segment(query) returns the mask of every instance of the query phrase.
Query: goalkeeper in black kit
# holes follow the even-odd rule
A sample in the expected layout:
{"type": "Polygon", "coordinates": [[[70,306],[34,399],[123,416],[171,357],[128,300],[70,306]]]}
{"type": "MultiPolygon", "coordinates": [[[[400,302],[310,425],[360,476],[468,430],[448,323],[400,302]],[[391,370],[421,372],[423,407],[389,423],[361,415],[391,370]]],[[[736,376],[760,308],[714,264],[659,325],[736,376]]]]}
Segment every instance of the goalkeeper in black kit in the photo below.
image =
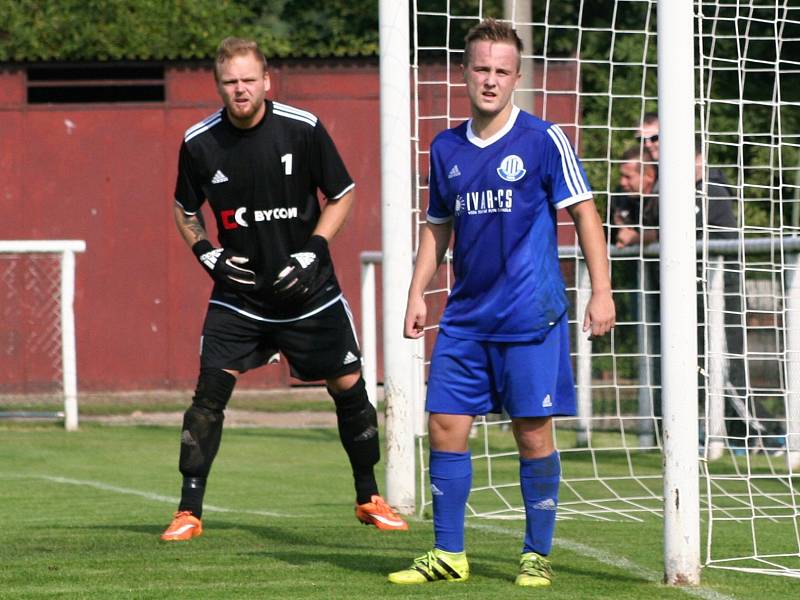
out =
{"type": "Polygon", "coordinates": [[[352,466],[356,493],[356,518],[381,529],[407,529],[407,525],[380,497],[373,469],[380,455],[376,412],[369,400],[361,373],[361,357],[349,308],[335,276],[327,245],[344,223],[354,201],[354,185],[332,141],[319,119],[309,112],[265,99],[270,83],[266,59],[254,41],[227,37],[219,46],[215,64],[216,87],[225,107],[188,129],[180,149],[174,213],[178,230],[214,283],[201,338],[200,373],[192,403],[183,418],[179,465],[184,480],[179,507],[161,540],[186,540],[202,534],[202,506],[208,475],[220,443],[225,409],[239,374],[266,364],[279,352],[287,358],[293,376],[305,381],[324,380],[335,404],[340,438],[352,466]],[[199,211],[207,200],[219,231],[219,245],[211,244],[199,211]],[[323,209],[317,197],[318,190],[327,198],[323,209]]]}

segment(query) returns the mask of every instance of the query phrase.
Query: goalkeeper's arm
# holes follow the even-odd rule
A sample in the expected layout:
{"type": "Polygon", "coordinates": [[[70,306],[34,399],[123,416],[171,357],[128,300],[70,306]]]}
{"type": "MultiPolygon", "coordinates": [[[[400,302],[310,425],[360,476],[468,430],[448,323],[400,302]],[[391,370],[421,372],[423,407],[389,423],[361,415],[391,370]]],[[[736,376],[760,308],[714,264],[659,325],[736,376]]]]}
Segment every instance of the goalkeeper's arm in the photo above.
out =
{"type": "Polygon", "coordinates": [[[181,206],[176,202],[173,207],[173,212],[176,226],[180,234],[190,248],[200,241],[209,239],[203,223],[201,213],[187,214],[181,206]]]}
{"type": "Polygon", "coordinates": [[[174,207],[174,217],[179,233],[190,247],[200,263],[214,280],[227,286],[240,291],[251,291],[255,288],[256,280],[254,271],[243,267],[249,260],[245,257],[238,256],[223,248],[216,248],[211,244],[199,213],[195,214],[188,214],[176,203],[174,207]]]}

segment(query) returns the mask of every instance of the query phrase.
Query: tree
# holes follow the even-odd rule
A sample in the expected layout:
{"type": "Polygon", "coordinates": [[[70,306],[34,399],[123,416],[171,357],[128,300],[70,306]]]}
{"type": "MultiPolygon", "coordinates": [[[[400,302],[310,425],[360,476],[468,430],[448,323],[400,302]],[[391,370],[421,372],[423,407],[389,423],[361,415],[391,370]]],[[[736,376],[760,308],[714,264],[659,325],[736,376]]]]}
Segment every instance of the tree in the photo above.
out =
{"type": "Polygon", "coordinates": [[[324,3],[309,3],[299,0],[140,0],[0,0],[0,14],[4,15],[0,28],[0,61],[30,62],[45,61],[148,60],[204,59],[212,58],[219,40],[230,35],[252,37],[258,41],[268,56],[273,58],[315,56],[375,56],[378,48],[378,6],[374,0],[328,0],[324,3]]]}

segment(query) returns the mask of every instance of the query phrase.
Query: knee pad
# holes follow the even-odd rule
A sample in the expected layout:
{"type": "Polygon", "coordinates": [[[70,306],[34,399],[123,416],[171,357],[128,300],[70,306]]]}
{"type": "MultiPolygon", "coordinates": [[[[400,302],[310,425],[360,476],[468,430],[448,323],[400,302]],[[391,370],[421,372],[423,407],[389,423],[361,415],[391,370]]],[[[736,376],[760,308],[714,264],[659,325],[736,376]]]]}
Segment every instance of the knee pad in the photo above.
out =
{"type": "Polygon", "coordinates": [[[184,414],[179,465],[181,473],[186,477],[207,477],[220,444],[224,417],[224,409],[233,390],[236,380],[235,376],[218,369],[202,369],[192,404],[184,414]]]}
{"type": "Polygon", "coordinates": [[[224,370],[211,368],[203,368],[200,372],[197,385],[193,399],[193,405],[215,411],[223,411],[225,408],[232,394],[236,381],[236,377],[224,370]]]}
{"type": "Polygon", "coordinates": [[[363,378],[359,378],[358,382],[350,389],[340,393],[329,392],[335,402],[340,439],[354,466],[371,466],[377,463],[379,459],[379,449],[377,412],[369,401],[363,378]]]}

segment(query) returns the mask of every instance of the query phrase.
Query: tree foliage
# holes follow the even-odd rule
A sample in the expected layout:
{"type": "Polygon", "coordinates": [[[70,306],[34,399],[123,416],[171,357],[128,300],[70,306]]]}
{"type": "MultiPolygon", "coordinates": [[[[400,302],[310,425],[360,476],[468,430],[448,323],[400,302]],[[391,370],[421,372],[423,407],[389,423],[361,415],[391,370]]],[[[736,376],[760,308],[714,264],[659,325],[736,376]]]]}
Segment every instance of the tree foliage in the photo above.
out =
{"type": "Polygon", "coordinates": [[[309,3],[298,0],[104,0],[0,0],[0,61],[32,62],[37,61],[150,60],[207,59],[213,56],[219,40],[229,35],[247,36],[258,40],[268,57],[339,56],[370,56],[378,54],[378,4],[373,0],[328,0],[324,3],[309,3]]]}

